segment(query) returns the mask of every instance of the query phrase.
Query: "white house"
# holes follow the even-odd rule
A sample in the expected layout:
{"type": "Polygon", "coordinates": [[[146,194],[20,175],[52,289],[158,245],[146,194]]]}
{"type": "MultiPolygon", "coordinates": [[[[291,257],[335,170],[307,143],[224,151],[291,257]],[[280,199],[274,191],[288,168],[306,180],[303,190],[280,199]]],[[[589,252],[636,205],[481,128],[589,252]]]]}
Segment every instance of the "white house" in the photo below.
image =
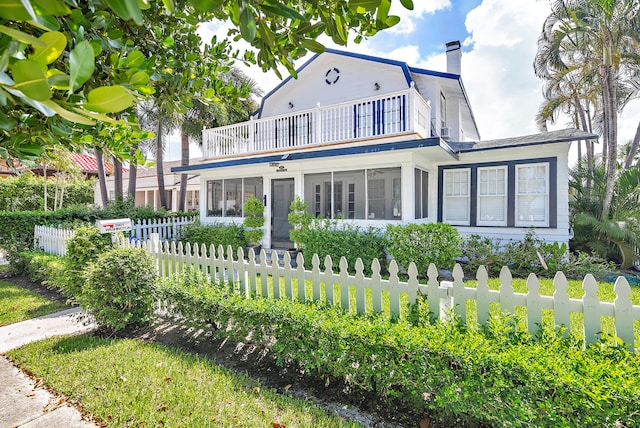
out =
{"type": "MultiPolygon", "coordinates": [[[[158,185],[156,166],[151,167],[140,167],[137,169],[136,186],[136,192],[134,204],[138,207],[151,206],[156,210],[160,209],[160,193],[158,185]]],[[[167,161],[163,162],[163,166],[165,183],[165,193],[169,211],[177,211],[178,208],[181,174],[171,172],[172,167],[180,165],[181,161],[167,161]]],[[[200,176],[189,173],[187,179],[187,190],[185,202],[185,211],[199,210],[200,204],[200,176]]],[[[115,199],[115,184],[113,175],[106,176],[106,183],[109,201],[115,199]]],[[[127,196],[129,180],[128,170],[123,170],[123,188],[124,196],[127,196]]],[[[96,181],[94,192],[94,203],[98,206],[101,202],[100,187],[98,182],[96,181]]],[[[192,159],[191,162],[197,162],[201,159],[192,159]]]]}
{"type": "Polygon", "coordinates": [[[539,236],[548,241],[568,242],[569,238],[568,187],[568,152],[571,141],[595,137],[580,131],[566,130],[500,140],[482,141],[460,76],[461,60],[460,42],[447,43],[447,73],[410,67],[404,62],[333,50],[315,56],[298,69],[298,79],[288,78],[263,98],[261,107],[250,121],[203,131],[204,160],[190,166],[172,168],[173,173],[184,172],[201,175],[200,215],[202,222],[241,221],[243,201],[252,196],[261,197],[266,204],[264,245],[269,248],[289,247],[287,213],[295,194],[307,200],[312,215],[367,225],[383,226],[390,223],[445,222],[456,226],[462,234],[474,233],[501,239],[522,238],[528,227],[535,227],[539,236]]]}

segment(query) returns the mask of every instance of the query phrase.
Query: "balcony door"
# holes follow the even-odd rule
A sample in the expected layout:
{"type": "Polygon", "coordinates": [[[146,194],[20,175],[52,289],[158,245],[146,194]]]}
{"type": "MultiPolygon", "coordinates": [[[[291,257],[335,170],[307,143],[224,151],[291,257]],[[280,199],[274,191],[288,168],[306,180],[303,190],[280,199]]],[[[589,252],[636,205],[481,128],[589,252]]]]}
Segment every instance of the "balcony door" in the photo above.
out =
{"type": "Polygon", "coordinates": [[[288,220],[289,207],[295,196],[294,185],[294,178],[289,178],[285,179],[271,180],[272,190],[271,210],[272,232],[271,247],[279,249],[290,248],[294,245],[290,240],[289,235],[290,226],[288,220]]]}

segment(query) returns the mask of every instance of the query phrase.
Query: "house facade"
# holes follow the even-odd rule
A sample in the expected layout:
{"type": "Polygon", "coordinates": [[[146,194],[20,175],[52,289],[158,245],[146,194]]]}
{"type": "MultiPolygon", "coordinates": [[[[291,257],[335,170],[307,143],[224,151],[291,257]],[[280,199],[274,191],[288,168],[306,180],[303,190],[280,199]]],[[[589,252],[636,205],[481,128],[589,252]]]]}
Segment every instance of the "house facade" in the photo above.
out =
{"type": "Polygon", "coordinates": [[[384,226],[397,223],[444,222],[456,226],[462,234],[477,234],[497,239],[522,239],[528,227],[535,227],[540,237],[551,242],[569,242],[568,182],[568,151],[571,142],[593,136],[577,130],[564,130],[502,140],[482,141],[460,76],[461,54],[459,41],[447,44],[447,72],[440,72],[410,67],[404,62],[332,50],[315,56],[298,70],[298,79],[288,78],[263,98],[262,105],[250,121],[203,131],[204,159],[187,167],[172,168],[173,173],[187,172],[201,176],[200,217],[203,222],[242,222],[242,202],[255,195],[266,203],[264,246],[268,248],[285,248],[291,246],[287,216],[290,203],[296,194],[307,201],[312,215],[362,225],[384,226]]]}
{"type": "MultiPolygon", "coordinates": [[[[150,206],[157,210],[161,207],[159,190],[156,167],[141,167],[137,168],[136,185],[136,191],[134,205],[138,207],[150,206]]],[[[165,182],[165,194],[169,211],[178,211],[179,200],[181,184],[181,174],[170,172],[173,167],[180,165],[181,161],[167,161],[163,163],[164,176],[165,182]]],[[[200,209],[200,176],[190,173],[187,177],[187,190],[185,202],[185,211],[192,211],[200,209]]],[[[115,179],[113,175],[106,176],[106,184],[109,200],[115,200],[115,179]]],[[[124,197],[128,196],[129,175],[127,170],[123,170],[123,187],[124,197]]],[[[101,201],[100,184],[96,182],[94,193],[95,204],[100,205],[101,201]]],[[[199,162],[201,159],[193,159],[192,162],[199,162]]]]}

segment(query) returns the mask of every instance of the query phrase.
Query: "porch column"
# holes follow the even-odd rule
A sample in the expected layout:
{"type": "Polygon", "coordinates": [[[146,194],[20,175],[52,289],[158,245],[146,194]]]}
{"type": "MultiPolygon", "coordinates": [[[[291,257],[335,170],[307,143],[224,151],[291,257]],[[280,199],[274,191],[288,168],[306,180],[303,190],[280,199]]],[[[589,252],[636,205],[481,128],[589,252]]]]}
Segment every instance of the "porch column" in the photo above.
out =
{"type": "Polygon", "coordinates": [[[402,207],[402,221],[407,222],[415,220],[415,179],[413,162],[404,162],[401,166],[401,173],[402,191],[401,195],[402,201],[401,205],[402,207]]]}

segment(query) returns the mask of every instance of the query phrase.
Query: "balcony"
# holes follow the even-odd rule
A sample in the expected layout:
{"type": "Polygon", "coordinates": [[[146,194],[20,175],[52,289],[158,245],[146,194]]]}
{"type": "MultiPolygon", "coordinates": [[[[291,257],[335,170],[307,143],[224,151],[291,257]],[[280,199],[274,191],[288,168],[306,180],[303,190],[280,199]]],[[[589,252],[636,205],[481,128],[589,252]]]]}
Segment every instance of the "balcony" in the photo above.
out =
{"type": "Polygon", "coordinates": [[[319,107],[289,114],[248,121],[232,125],[203,130],[204,157],[209,159],[247,155],[308,148],[330,144],[353,142],[406,135],[414,135],[418,138],[427,138],[431,136],[430,127],[431,107],[413,87],[407,90],[344,103],[319,107]]]}

